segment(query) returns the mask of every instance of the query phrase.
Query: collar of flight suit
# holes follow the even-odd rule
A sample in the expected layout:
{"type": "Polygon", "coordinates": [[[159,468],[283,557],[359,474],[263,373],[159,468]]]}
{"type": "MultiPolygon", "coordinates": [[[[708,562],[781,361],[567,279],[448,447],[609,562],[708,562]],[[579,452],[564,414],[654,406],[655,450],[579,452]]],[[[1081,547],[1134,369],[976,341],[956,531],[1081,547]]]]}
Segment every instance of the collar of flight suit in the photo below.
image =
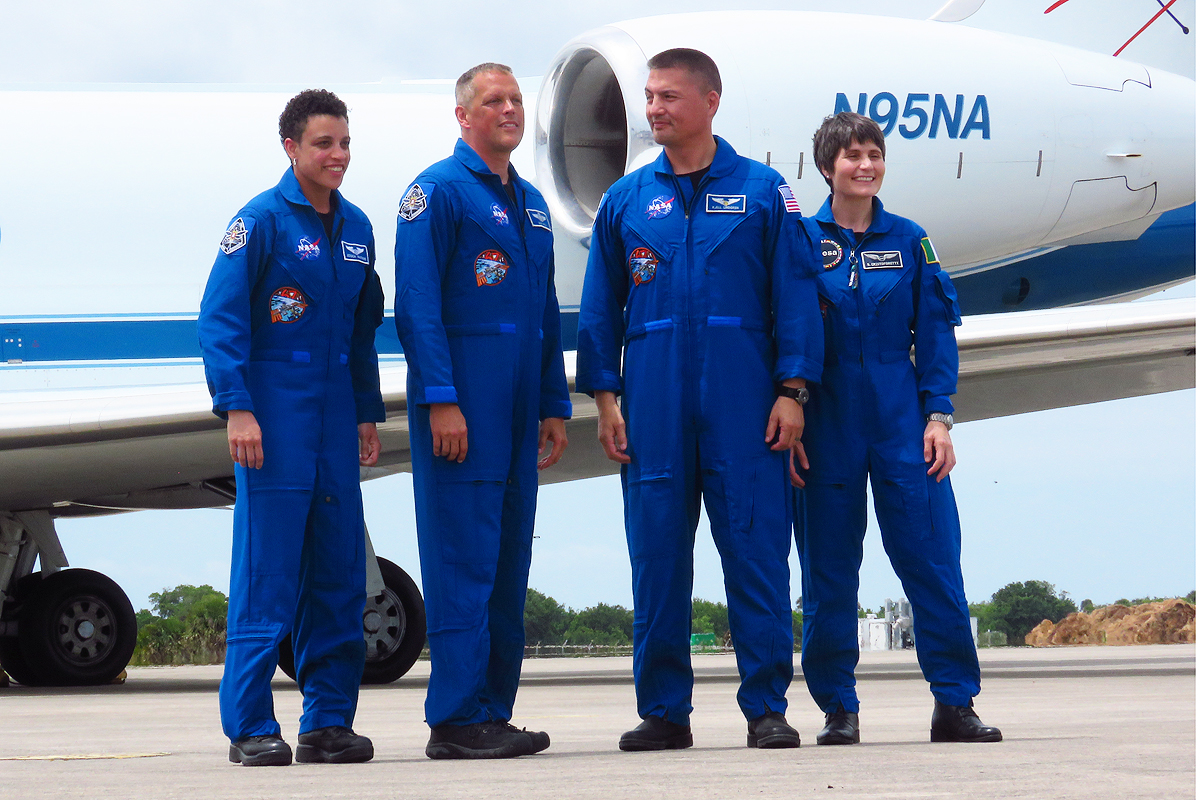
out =
{"type": "MultiPolygon", "coordinates": [[[[455,144],[454,155],[463,165],[476,174],[483,180],[495,179],[497,184],[502,188],[503,184],[499,180],[499,178],[472,147],[460,138],[455,144]]],[[[520,179],[514,167],[510,162],[508,167],[509,175],[509,181],[515,182],[520,179]]],[[[520,184],[514,182],[514,189],[520,184]]]]}
{"type": "MultiPolygon", "coordinates": [[[[738,156],[733,147],[720,137],[714,135],[717,147],[713,160],[708,169],[708,175],[714,178],[720,178],[732,173],[737,165],[738,156]]],[[[668,176],[674,176],[675,172],[664,148],[654,163],[654,172],[668,176]]]]}
{"type": "MultiPolygon", "coordinates": [[[[292,168],[288,167],[276,187],[284,198],[290,204],[305,206],[312,208],[311,204],[304,194],[292,168]]],[[[339,190],[331,190],[331,210],[334,214],[335,221],[340,215],[341,204],[341,196],[339,190]]]]}
{"type": "MultiPolygon", "coordinates": [[[[872,198],[873,209],[872,214],[872,222],[865,233],[874,234],[884,234],[890,232],[897,218],[885,210],[881,201],[877,196],[872,198]]],[[[824,223],[839,227],[832,213],[832,194],[830,194],[813,218],[820,223],[824,223]]]]}

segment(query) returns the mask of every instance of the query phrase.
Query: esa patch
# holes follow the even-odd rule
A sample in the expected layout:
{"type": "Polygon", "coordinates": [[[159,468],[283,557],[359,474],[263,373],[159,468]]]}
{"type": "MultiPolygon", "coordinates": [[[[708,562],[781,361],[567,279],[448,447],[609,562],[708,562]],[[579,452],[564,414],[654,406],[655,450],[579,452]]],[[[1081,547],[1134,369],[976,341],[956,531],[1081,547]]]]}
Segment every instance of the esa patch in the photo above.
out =
{"type": "Polygon", "coordinates": [[[629,267],[635,287],[654,279],[659,260],[655,253],[648,248],[640,247],[633,250],[629,258],[629,267]]]}
{"type": "Polygon", "coordinates": [[[903,267],[903,263],[900,251],[864,251],[860,253],[863,270],[886,269],[898,269],[903,267]]]}
{"type": "Polygon", "coordinates": [[[405,221],[411,221],[420,215],[428,206],[427,195],[419,184],[414,183],[401,200],[398,216],[405,221]]]}
{"type": "Polygon", "coordinates": [[[646,209],[647,219],[654,219],[663,218],[671,214],[675,197],[668,197],[664,194],[651,199],[646,209]]]}
{"type": "Polygon", "coordinates": [[[360,263],[369,266],[369,252],[366,245],[342,241],[343,260],[347,261],[351,261],[360,263]]]}
{"type": "Polygon", "coordinates": [[[727,213],[744,214],[746,210],[746,195],[722,195],[708,194],[706,197],[706,213],[727,213]]]}
{"type": "Polygon", "coordinates": [[[535,227],[543,228],[548,231],[552,231],[551,222],[548,214],[542,211],[535,209],[527,209],[527,216],[531,224],[535,227]]]}
{"type": "Polygon", "coordinates": [[[297,243],[296,256],[302,261],[318,258],[321,252],[319,246],[321,239],[319,238],[315,241],[311,241],[306,237],[302,237],[297,243]]]}
{"type": "Polygon", "coordinates": [[[230,225],[220,243],[220,248],[227,256],[241,248],[247,243],[248,233],[242,218],[239,217],[230,225]]]}
{"type": "Polygon", "coordinates": [[[796,199],[790,185],[786,184],[779,185],[778,190],[784,201],[786,212],[800,214],[801,209],[800,205],[796,199]]]}
{"type": "Polygon", "coordinates": [[[932,243],[928,236],[921,239],[921,246],[927,263],[930,264],[939,263],[939,259],[932,243]]]}
{"type": "Polygon", "coordinates": [[[508,214],[506,209],[495,203],[492,203],[491,209],[493,220],[498,226],[505,227],[510,224],[508,214]]]}
{"type": "Polygon", "coordinates": [[[494,286],[503,281],[510,266],[504,254],[497,250],[485,250],[476,257],[474,264],[477,286],[494,286]]]}
{"type": "Polygon", "coordinates": [[[823,238],[820,242],[824,269],[828,270],[837,267],[842,261],[844,257],[844,250],[841,244],[834,240],[827,238],[823,238]]]}
{"type": "Polygon", "coordinates": [[[291,323],[300,319],[304,314],[308,304],[307,299],[301,291],[292,287],[281,287],[274,292],[270,299],[270,315],[272,323],[291,323]]]}

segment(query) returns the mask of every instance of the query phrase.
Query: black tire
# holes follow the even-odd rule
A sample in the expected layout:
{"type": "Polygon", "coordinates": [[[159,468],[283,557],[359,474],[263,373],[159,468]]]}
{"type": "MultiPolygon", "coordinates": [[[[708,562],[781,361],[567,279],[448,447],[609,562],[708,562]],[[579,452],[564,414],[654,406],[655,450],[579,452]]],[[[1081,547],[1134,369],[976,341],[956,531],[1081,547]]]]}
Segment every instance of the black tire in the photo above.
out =
{"type": "MultiPolygon", "coordinates": [[[[35,685],[37,674],[29,665],[21,650],[19,638],[15,635],[0,637],[0,665],[13,681],[28,686],[35,685]]],[[[41,573],[33,573],[17,582],[11,594],[11,599],[4,605],[3,622],[16,622],[19,629],[29,598],[41,580],[41,573]]]]}
{"type": "Polygon", "coordinates": [[[103,574],[85,569],[68,569],[44,577],[31,594],[25,606],[19,626],[18,637],[22,654],[31,673],[32,685],[97,685],[111,683],[127,666],[136,644],[137,631],[135,614],[129,599],[116,583],[103,574]]]}
{"type": "MultiPolygon", "coordinates": [[[[425,645],[426,621],[423,599],[415,583],[405,571],[389,560],[376,557],[386,586],[384,591],[367,599],[363,617],[363,629],[367,652],[362,684],[389,683],[406,674],[416,661],[425,645]]],[[[279,667],[295,681],[295,662],[290,633],[281,643],[279,649],[279,667]]]]}
{"type": "Polygon", "coordinates": [[[426,642],[426,619],[424,601],[413,579],[401,568],[388,559],[377,558],[385,585],[384,592],[368,598],[364,612],[364,636],[367,646],[367,656],[362,683],[367,684],[390,683],[407,673],[419,658],[426,642]]]}

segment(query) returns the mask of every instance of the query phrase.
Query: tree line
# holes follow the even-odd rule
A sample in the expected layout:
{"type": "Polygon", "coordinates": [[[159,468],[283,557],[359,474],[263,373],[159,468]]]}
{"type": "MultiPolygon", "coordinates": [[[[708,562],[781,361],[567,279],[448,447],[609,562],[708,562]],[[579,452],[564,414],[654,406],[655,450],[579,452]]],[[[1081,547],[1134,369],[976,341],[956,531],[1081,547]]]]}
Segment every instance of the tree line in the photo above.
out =
{"type": "MultiPolygon", "coordinates": [[[[137,612],[138,636],[131,666],[223,663],[228,603],[225,595],[209,586],[182,585],[149,595],[152,608],[137,612]]],[[[577,611],[536,590],[528,588],[525,612],[526,641],[530,645],[578,645],[627,646],[632,644],[633,611],[622,606],[602,603],[577,611]]],[[[979,632],[997,631],[1005,634],[1009,645],[1023,645],[1025,635],[1045,619],[1056,623],[1075,611],[1089,612],[1098,606],[1087,598],[1077,605],[1068,594],[1046,581],[1032,580],[1011,583],[996,591],[988,601],[968,604],[971,616],[979,618],[979,632]]],[[[692,634],[713,634],[719,643],[729,640],[728,610],[726,604],[695,598],[692,602],[692,634]]],[[[792,619],[796,650],[800,648],[803,627],[802,600],[797,597],[792,619]]],[[[1166,598],[1118,599],[1115,604],[1133,606],[1166,598]]],[[[1183,599],[1195,604],[1195,589],[1183,599]]],[[[876,614],[883,617],[882,607],[876,614]]]]}

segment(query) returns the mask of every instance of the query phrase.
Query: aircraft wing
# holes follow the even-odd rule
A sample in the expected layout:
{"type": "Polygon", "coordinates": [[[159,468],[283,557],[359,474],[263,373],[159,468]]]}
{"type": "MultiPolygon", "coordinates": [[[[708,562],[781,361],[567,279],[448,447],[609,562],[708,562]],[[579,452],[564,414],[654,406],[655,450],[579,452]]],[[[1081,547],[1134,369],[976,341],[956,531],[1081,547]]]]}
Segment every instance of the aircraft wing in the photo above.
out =
{"type": "MultiPolygon", "coordinates": [[[[83,515],[144,508],[182,508],[226,505],[232,496],[231,471],[222,422],[211,413],[209,395],[199,374],[196,382],[163,386],[0,392],[0,509],[49,509],[53,516],[83,515]]],[[[1183,299],[968,317],[958,335],[961,362],[959,392],[955,399],[957,420],[968,421],[1195,387],[1195,300],[1183,299]]],[[[410,470],[404,363],[399,361],[381,366],[381,382],[389,419],[379,427],[383,450],[379,466],[362,471],[366,479],[410,470]]],[[[616,473],[616,465],[606,460],[595,440],[596,405],[590,398],[574,393],[575,415],[567,427],[571,444],[562,462],[542,475],[545,483],[616,473]]],[[[567,353],[567,370],[573,384],[574,353],[567,353]]]]}

